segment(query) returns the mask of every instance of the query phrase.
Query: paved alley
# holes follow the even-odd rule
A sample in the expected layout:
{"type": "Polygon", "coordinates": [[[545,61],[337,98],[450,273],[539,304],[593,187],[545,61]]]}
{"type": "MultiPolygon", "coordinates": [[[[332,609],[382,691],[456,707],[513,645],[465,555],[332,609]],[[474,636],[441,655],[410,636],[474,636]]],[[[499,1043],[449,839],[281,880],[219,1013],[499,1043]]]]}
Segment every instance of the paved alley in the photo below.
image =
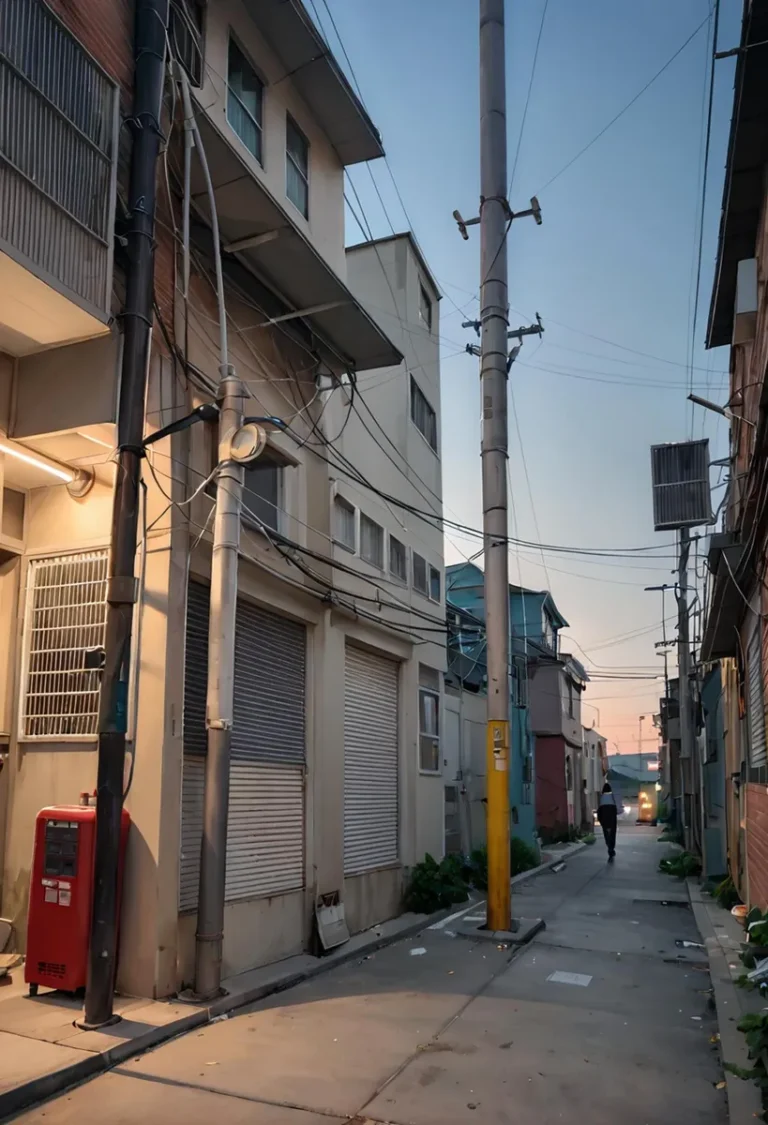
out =
{"type": "Polygon", "coordinates": [[[489,1122],[522,1125],[715,1125],[727,1121],[725,1095],[714,1087],[721,1076],[718,1048],[709,1041],[717,1027],[708,1003],[709,981],[703,949],[677,946],[676,941],[699,941],[684,887],[656,873],[661,850],[656,829],[621,826],[617,863],[609,867],[601,842],[574,857],[561,873],[543,875],[515,891],[515,913],[546,918],[547,929],[519,953],[455,936],[449,923],[242,1010],[225,1020],[171,1042],[15,1119],[20,1122],[68,1125],[98,1118],[105,1125],[138,1125],[158,1121],[231,1125],[317,1125],[354,1120],[416,1125],[489,1122]]]}

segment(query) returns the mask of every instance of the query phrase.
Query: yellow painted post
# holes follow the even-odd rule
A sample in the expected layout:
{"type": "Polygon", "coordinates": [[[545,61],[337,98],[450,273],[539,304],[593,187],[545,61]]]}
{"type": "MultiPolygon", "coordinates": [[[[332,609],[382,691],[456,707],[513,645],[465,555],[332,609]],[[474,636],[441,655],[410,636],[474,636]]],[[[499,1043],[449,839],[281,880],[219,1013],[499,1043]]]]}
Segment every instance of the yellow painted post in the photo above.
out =
{"type": "Polygon", "coordinates": [[[488,872],[487,927],[491,930],[509,930],[511,926],[510,848],[509,766],[510,755],[509,722],[490,719],[487,724],[487,838],[488,872]]]}

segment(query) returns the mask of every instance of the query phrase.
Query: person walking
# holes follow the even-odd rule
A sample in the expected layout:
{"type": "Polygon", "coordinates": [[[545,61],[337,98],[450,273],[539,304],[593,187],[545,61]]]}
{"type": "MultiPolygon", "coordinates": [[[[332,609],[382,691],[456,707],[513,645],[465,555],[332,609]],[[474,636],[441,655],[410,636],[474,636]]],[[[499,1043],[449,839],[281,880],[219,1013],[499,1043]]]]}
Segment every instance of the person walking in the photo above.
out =
{"type": "Polygon", "coordinates": [[[597,813],[598,820],[602,828],[610,862],[615,856],[618,810],[617,800],[610,784],[606,782],[601,793],[597,813]]]}

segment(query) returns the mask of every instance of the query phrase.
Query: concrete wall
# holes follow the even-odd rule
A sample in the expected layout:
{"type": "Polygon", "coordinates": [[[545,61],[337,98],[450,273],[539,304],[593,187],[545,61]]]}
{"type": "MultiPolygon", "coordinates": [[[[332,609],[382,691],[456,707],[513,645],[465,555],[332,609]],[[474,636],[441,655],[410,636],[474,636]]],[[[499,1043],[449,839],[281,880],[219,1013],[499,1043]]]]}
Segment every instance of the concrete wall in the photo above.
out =
{"type": "Polygon", "coordinates": [[[326,136],[319,127],[309,106],[301,99],[282,65],[258,31],[241,0],[223,0],[216,4],[207,5],[205,27],[205,80],[201,91],[191,91],[223,134],[228,137],[254,176],[272,195],[341,278],[345,277],[344,233],[343,167],[326,136]],[[262,165],[255,159],[230,126],[226,113],[226,81],[230,33],[265,83],[263,99],[262,165]],[[309,220],[305,218],[286,197],[286,116],[288,112],[309,141],[309,220]]]}

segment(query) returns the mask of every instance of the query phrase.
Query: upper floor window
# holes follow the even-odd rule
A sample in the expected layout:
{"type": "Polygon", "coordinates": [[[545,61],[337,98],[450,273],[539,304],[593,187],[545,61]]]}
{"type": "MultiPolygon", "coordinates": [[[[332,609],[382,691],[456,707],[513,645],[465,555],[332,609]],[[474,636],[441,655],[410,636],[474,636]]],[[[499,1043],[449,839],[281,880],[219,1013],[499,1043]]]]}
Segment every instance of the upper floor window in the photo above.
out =
{"type": "Polygon", "coordinates": [[[542,642],[554,651],[556,638],[553,623],[546,610],[542,610],[542,642]]]}
{"type": "Polygon", "coordinates": [[[289,115],[286,119],[286,191],[288,199],[292,202],[306,219],[308,216],[309,142],[289,115]]]}
{"type": "Polygon", "coordinates": [[[262,161],[262,134],[263,84],[250,63],[232,38],[229,39],[227,117],[232,128],[248,149],[261,164],[262,161]]]}
{"type": "Polygon", "coordinates": [[[405,545],[392,535],[389,535],[389,573],[392,578],[407,585],[407,551],[405,545]]]}
{"type": "Polygon", "coordinates": [[[270,456],[268,452],[264,452],[259,458],[246,468],[242,495],[243,517],[247,522],[250,518],[253,523],[277,531],[279,527],[279,515],[282,504],[284,467],[270,456]]]}
{"type": "Polygon", "coordinates": [[[429,596],[431,600],[439,602],[441,597],[441,575],[440,570],[430,565],[429,568],[429,596]]]}
{"type": "Polygon", "coordinates": [[[419,769],[425,772],[438,772],[440,768],[440,735],[439,728],[440,706],[440,672],[419,664],[419,769]]]}
{"type": "Polygon", "coordinates": [[[356,508],[342,497],[337,495],[334,499],[334,541],[352,552],[356,550],[356,508]]]}
{"type": "Polygon", "coordinates": [[[413,589],[425,596],[429,596],[429,592],[428,569],[426,560],[413,550],[412,555],[413,589]]]}
{"type": "Polygon", "coordinates": [[[419,318],[429,332],[432,332],[432,302],[423,284],[420,283],[419,304],[419,318]]]}
{"type": "Polygon", "coordinates": [[[383,528],[367,516],[361,513],[360,520],[360,555],[362,559],[380,569],[384,568],[384,532],[383,528]]]}
{"type": "Polygon", "coordinates": [[[169,24],[170,39],[176,58],[185,71],[192,85],[200,88],[203,84],[203,70],[204,52],[203,37],[205,6],[200,0],[181,0],[171,5],[169,24]]]}
{"type": "Polygon", "coordinates": [[[569,718],[574,718],[574,686],[573,681],[569,678],[567,681],[567,714],[569,718]]]}
{"type": "Polygon", "coordinates": [[[410,389],[411,419],[434,451],[437,452],[437,425],[436,414],[411,374],[410,389]]]}

